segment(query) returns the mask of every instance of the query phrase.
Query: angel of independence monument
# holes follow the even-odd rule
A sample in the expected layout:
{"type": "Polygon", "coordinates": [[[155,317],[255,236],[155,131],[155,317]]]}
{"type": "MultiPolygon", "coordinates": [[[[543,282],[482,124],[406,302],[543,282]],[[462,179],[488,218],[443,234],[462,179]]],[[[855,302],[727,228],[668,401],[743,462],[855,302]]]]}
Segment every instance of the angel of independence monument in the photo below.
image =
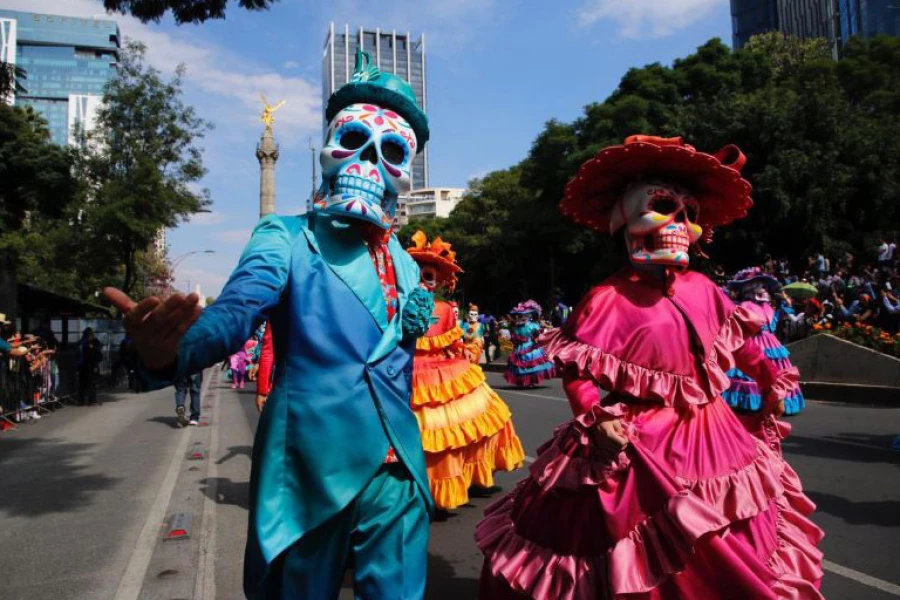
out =
{"type": "Polygon", "coordinates": [[[265,129],[256,147],[256,156],[260,164],[260,209],[259,214],[260,218],[275,212],[275,164],[279,157],[279,148],[275,141],[272,125],[274,121],[274,113],[286,102],[283,100],[275,105],[270,105],[264,96],[260,93],[264,106],[260,119],[265,125],[265,129]]]}

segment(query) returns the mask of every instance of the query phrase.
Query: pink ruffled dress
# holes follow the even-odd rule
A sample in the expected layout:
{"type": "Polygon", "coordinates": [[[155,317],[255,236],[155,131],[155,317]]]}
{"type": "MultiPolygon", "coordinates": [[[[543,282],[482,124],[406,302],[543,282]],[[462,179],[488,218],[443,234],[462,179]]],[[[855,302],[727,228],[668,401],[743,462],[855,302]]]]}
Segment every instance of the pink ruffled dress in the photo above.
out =
{"type": "Polygon", "coordinates": [[[816,547],[824,534],[807,518],[815,508],[803,493],[798,477],[781,455],[779,442],[787,427],[770,417],[761,422],[762,436],[751,435],[720,397],[730,383],[724,372],[736,365],[762,383],[771,403],[791,392],[797,378],[796,371],[775,372],[751,337],[765,324],[751,312],[735,306],[711,281],[697,273],[678,274],[666,290],[656,278],[628,268],[591,290],[562,329],[546,334],[541,341],[563,372],[565,388],[577,417],[556,429],[553,438],[539,449],[529,475],[510,494],[491,505],[476,530],[476,540],[485,557],[480,598],[494,600],[530,598],[539,600],[820,599],[821,553],[816,547]],[[619,417],[631,443],[613,462],[604,459],[592,441],[598,421],[619,417]]]}

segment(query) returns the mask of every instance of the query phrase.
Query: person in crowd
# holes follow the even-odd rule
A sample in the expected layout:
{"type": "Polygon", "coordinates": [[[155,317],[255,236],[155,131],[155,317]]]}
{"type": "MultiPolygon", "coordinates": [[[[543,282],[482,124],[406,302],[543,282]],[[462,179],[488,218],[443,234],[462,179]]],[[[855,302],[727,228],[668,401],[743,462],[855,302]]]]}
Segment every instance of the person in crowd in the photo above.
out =
{"type": "Polygon", "coordinates": [[[230,365],[232,376],[232,389],[244,389],[247,372],[250,361],[250,356],[248,350],[249,339],[242,348],[237,352],[231,355],[230,359],[230,365]]]}
{"type": "Polygon", "coordinates": [[[270,321],[277,363],[274,383],[256,430],[249,493],[249,522],[244,567],[244,595],[252,600],[337,598],[349,567],[356,597],[372,600],[421,600],[425,593],[430,514],[433,508],[418,423],[410,407],[410,380],[416,339],[428,328],[433,306],[432,294],[420,288],[419,269],[392,232],[398,199],[410,189],[412,162],[430,137],[427,118],[409,84],[397,75],[381,72],[369,55],[358,48],[352,77],[329,98],[324,111],[328,128],[321,155],[323,178],[310,212],[297,216],[267,215],[259,221],[236,268],[214,303],[200,310],[196,294],[146,299],[137,304],[118,289],[107,288],[106,296],[125,316],[124,323],[135,339],[147,378],[156,389],[169,385],[175,376],[197,372],[238,351],[263,321],[270,321]]]}
{"type": "MultiPolygon", "coordinates": [[[[739,306],[745,309],[764,322],[763,328],[752,338],[764,352],[765,357],[776,371],[789,371],[794,368],[789,359],[790,353],[781,343],[775,335],[781,310],[775,310],[772,304],[779,287],[778,281],[771,275],[756,267],[751,267],[740,271],[729,283],[729,287],[735,294],[740,302],[739,306]]],[[[760,432],[764,420],[760,418],[763,406],[763,389],[755,379],[735,366],[725,373],[731,381],[729,388],[722,395],[723,399],[735,410],[748,430],[754,433],[760,432]]],[[[783,400],[785,415],[795,415],[802,411],[805,406],[805,399],[798,383],[783,400]]]]}
{"type": "Polygon", "coordinates": [[[795,371],[776,372],[752,337],[765,322],[731,301],[710,279],[689,269],[691,247],[709,237],[713,229],[743,217],[752,204],[749,184],[739,173],[746,159],[734,145],[713,154],[700,153],[680,139],[633,136],[620,146],[603,149],[567,184],[559,210],[565,215],[606,235],[623,230],[631,264],[587,292],[565,325],[540,339],[560,370],[575,419],[557,428],[550,440],[541,447],[527,477],[509,495],[488,507],[476,530],[476,541],[485,556],[479,597],[494,600],[577,600],[591,598],[690,600],[720,598],[752,600],[821,600],[822,554],[817,546],[824,534],[809,518],[815,506],[803,493],[799,478],[780,453],[778,416],[798,377],[795,371]],[[760,382],[765,392],[766,441],[749,433],[720,396],[729,383],[723,372],[735,364],[760,382]]]}
{"type": "Polygon", "coordinates": [[[500,351],[499,327],[499,323],[490,310],[485,310],[483,322],[485,337],[485,348],[486,358],[489,363],[496,359],[500,351]]]}
{"type": "Polygon", "coordinates": [[[89,327],[84,330],[79,344],[77,361],[78,375],[78,404],[82,406],[86,404],[97,404],[97,386],[98,370],[103,358],[102,346],[95,334],[93,328],[89,327]]]}
{"type": "Polygon", "coordinates": [[[533,300],[528,300],[520,303],[512,309],[511,314],[515,320],[511,333],[511,338],[516,347],[509,357],[504,377],[511,386],[527,388],[535,387],[544,381],[555,377],[556,371],[551,361],[547,356],[543,348],[535,343],[538,335],[543,328],[538,322],[542,314],[542,308],[533,300]]]}
{"type": "Polygon", "coordinates": [[[175,407],[177,421],[182,427],[193,426],[198,426],[201,413],[201,392],[203,373],[201,371],[190,375],[179,377],[175,379],[175,407]],[[185,405],[188,392],[190,395],[190,413],[189,418],[186,412],[185,405]]]}
{"type": "MultiPolygon", "coordinates": [[[[470,486],[488,489],[494,487],[494,472],[498,470],[513,471],[524,465],[524,451],[515,430],[509,407],[488,384],[478,361],[466,356],[463,330],[460,326],[450,303],[438,299],[430,316],[430,327],[417,342],[413,366],[411,407],[419,424],[429,480],[430,491],[436,508],[442,511],[450,511],[468,503],[470,486]]],[[[414,245],[407,250],[420,267],[422,288],[438,295],[444,292],[452,293],[456,285],[456,274],[462,272],[451,245],[438,237],[429,242],[424,231],[418,231],[411,237],[414,245]]],[[[478,327],[477,307],[471,305],[469,314],[475,313],[472,323],[478,327]]]]}
{"type": "Polygon", "coordinates": [[[262,341],[260,344],[259,360],[257,372],[257,394],[255,399],[255,403],[258,413],[261,414],[268,398],[271,393],[274,377],[274,369],[275,361],[272,328],[266,323],[263,327],[263,332],[262,341]]]}

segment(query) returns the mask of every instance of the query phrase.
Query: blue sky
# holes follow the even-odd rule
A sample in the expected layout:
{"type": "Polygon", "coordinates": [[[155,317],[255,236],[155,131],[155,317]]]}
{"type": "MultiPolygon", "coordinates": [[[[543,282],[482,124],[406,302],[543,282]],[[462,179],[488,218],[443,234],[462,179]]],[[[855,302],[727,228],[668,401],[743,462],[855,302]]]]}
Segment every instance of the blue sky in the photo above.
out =
{"type": "MultiPolygon", "coordinates": [[[[288,100],[276,116],[275,131],[282,150],[276,171],[278,213],[301,213],[310,189],[311,160],[306,137],[320,141],[322,48],[329,22],[426,34],[432,186],[464,187],[469,179],[514,164],[525,156],[533,139],[548,119],[573,120],[586,104],[608,97],[628,68],[654,62],[670,63],[714,36],[730,42],[729,0],[400,0],[311,2],[307,0],[282,0],[267,12],[253,13],[231,8],[225,21],[178,27],[169,18],[158,24],[143,25],[132,18],[114,15],[124,33],[149,45],[149,62],[168,72],[180,61],[187,65],[186,99],[216,126],[202,143],[209,172],[202,184],[212,192],[213,210],[168,233],[172,259],[194,250],[216,250],[187,258],[176,270],[176,285],[182,289],[199,282],[205,295],[218,295],[258,217],[259,167],[253,152],[263,125],[258,121],[260,91],[271,101],[288,100]]],[[[88,17],[103,14],[101,0],[0,0],[0,8],[88,17]]]]}

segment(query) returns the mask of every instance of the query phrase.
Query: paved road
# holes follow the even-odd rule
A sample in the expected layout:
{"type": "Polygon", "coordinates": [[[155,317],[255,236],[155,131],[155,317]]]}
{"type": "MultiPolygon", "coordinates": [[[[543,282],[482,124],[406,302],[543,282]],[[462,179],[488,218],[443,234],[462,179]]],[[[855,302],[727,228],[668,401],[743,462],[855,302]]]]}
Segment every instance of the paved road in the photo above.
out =
{"type": "MultiPolygon", "coordinates": [[[[252,393],[223,386],[217,373],[208,372],[204,387],[206,427],[183,430],[174,426],[172,389],[140,395],[111,394],[102,407],[69,408],[10,434],[0,434],[0,560],[4,600],[137,599],[241,599],[242,556],[248,506],[249,459],[256,419],[252,393]],[[176,511],[192,515],[192,538],[186,541],[163,542],[167,518],[176,511]],[[207,452],[202,460],[186,460],[196,451],[207,452]]],[[[829,563],[823,591],[830,600],[888,600],[900,598],[900,456],[888,449],[891,436],[900,431],[900,410],[815,403],[794,423],[794,432],[784,449],[820,509],[815,519],[828,533],[823,545],[829,563]]],[[[481,559],[472,542],[472,530],[489,498],[476,498],[447,520],[433,524],[428,599],[433,600],[474,599],[481,559]]],[[[527,453],[532,455],[555,425],[567,419],[569,412],[558,382],[530,391],[506,390],[499,375],[489,373],[489,380],[508,402],[527,453]]],[[[501,474],[499,483],[507,490],[522,474],[501,474]]],[[[346,589],[341,599],[352,597],[346,589]]]]}

